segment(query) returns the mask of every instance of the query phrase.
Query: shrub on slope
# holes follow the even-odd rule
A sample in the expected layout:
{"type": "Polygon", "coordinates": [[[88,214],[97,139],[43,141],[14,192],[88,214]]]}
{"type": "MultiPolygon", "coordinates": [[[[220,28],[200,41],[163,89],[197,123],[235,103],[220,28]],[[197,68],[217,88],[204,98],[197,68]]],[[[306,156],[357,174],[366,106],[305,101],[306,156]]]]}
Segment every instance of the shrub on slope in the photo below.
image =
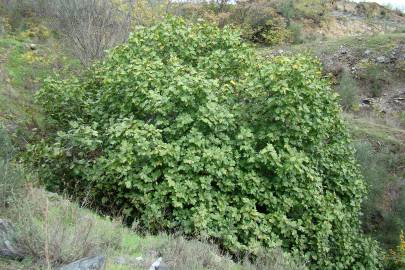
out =
{"type": "Polygon", "coordinates": [[[337,99],[330,90],[328,81],[321,77],[319,62],[304,56],[293,58],[278,57],[271,62],[263,62],[239,39],[239,34],[227,28],[223,30],[204,24],[190,25],[179,19],[170,19],[153,27],[138,30],[130,37],[128,42],[112,50],[104,61],[96,65],[86,76],[65,81],[49,80],[36,97],[38,102],[59,131],[31,148],[32,155],[50,189],[69,191],[97,203],[100,208],[109,211],[119,210],[151,231],[168,230],[180,230],[188,235],[203,234],[217,240],[226,249],[235,253],[279,246],[308,260],[312,269],[377,269],[379,264],[379,251],[374,242],[362,236],[359,229],[358,215],[365,188],[357,168],[346,130],[340,118],[337,99]]]}

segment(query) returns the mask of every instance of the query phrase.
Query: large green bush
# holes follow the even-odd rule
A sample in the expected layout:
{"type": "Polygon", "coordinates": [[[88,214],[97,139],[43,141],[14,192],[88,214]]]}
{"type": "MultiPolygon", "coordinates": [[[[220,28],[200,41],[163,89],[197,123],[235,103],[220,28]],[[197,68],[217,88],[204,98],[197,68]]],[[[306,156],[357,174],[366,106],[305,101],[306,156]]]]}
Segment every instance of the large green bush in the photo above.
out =
{"type": "Polygon", "coordinates": [[[358,216],[365,189],[357,167],[346,130],[339,115],[337,99],[330,89],[329,82],[322,77],[319,62],[305,56],[293,58],[278,57],[268,63],[258,58],[250,48],[241,42],[239,34],[227,28],[222,30],[206,24],[190,25],[179,19],[170,19],[153,27],[140,29],[132,35],[127,43],[112,50],[104,61],[98,64],[85,76],[64,81],[48,80],[37,96],[38,101],[58,132],[31,148],[31,153],[50,189],[71,191],[106,211],[120,211],[152,232],[162,230],[179,230],[188,235],[205,235],[217,240],[227,250],[235,253],[259,250],[260,246],[269,247],[278,246],[307,260],[312,269],[377,269],[379,262],[379,250],[373,241],[365,238],[360,233],[358,216]]]}

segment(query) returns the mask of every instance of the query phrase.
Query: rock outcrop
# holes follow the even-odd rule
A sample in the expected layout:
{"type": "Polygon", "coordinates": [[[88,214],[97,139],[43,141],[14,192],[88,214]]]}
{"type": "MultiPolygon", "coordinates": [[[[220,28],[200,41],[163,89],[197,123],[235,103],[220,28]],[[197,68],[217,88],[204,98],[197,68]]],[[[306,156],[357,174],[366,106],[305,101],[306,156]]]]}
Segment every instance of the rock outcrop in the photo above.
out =
{"type": "Polygon", "coordinates": [[[61,270],[104,270],[105,266],[105,261],[106,261],[104,256],[95,256],[91,257],[87,257],[71,263],[67,265],[60,268],[58,269],[61,270]]]}
{"type": "Polygon", "coordinates": [[[0,219],[0,257],[3,257],[13,259],[21,259],[25,256],[24,255],[21,249],[18,248],[18,246],[17,242],[15,238],[15,231],[13,227],[10,222],[6,221],[7,220],[0,219]]]}

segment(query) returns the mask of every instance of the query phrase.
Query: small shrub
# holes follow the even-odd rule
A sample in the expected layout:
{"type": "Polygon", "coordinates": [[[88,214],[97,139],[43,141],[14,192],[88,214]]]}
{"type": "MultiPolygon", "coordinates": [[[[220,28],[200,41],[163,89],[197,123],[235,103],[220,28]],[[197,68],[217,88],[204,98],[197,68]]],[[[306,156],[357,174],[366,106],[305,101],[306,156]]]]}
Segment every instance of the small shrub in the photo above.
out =
{"type": "Polygon", "coordinates": [[[405,73],[405,60],[401,61],[399,61],[396,63],[394,69],[395,67],[395,71],[393,71],[398,73],[396,74],[403,74],[404,71],[405,73]]]}
{"type": "Polygon", "coordinates": [[[401,125],[405,126],[405,112],[400,112],[399,115],[399,120],[401,125]]]}
{"type": "Polygon", "coordinates": [[[0,125],[0,209],[8,207],[12,203],[14,198],[16,197],[24,183],[24,178],[21,172],[17,166],[13,164],[12,160],[14,156],[14,150],[5,129],[0,125]]]}
{"type": "Polygon", "coordinates": [[[14,150],[11,142],[4,127],[0,124],[0,159],[5,161],[9,161],[14,155],[14,150]]]}
{"type": "Polygon", "coordinates": [[[10,26],[8,18],[2,17],[0,17],[0,36],[4,36],[5,35],[11,31],[11,24],[10,26]]]}
{"type": "Polygon", "coordinates": [[[19,199],[15,204],[8,212],[8,216],[12,220],[17,232],[16,236],[20,249],[34,260],[43,262],[51,266],[55,266],[69,263],[87,256],[96,255],[103,253],[111,247],[118,248],[121,243],[121,236],[118,230],[112,230],[111,226],[103,226],[102,222],[91,215],[86,214],[83,210],[79,210],[77,206],[68,201],[63,200],[58,197],[53,198],[41,189],[28,188],[24,194],[24,200],[19,199]]]}
{"type": "Polygon", "coordinates": [[[312,20],[316,23],[321,23],[323,19],[327,16],[330,11],[328,7],[329,1],[321,0],[303,0],[301,1],[296,1],[295,7],[297,15],[299,16],[307,18],[312,20]]]}
{"type": "Polygon", "coordinates": [[[278,8],[283,16],[284,17],[287,19],[288,23],[289,24],[296,14],[296,11],[294,5],[294,1],[292,0],[285,0],[287,1],[282,1],[281,5],[278,8]]]}
{"type": "Polygon", "coordinates": [[[332,93],[329,82],[322,75],[320,63],[308,56],[276,57],[267,62],[255,55],[253,50],[241,41],[239,33],[226,27],[222,30],[208,24],[188,24],[179,19],[171,18],[150,28],[142,29],[134,33],[126,43],[114,49],[105,60],[97,65],[85,76],[64,81],[49,80],[36,96],[48,119],[53,119],[57,132],[31,148],[31,156],[48,188],[61,191],[65,190],[98,203],[103,211],[119,211],[129,219],[139,220],[140,225],[152,232],[177,230],[187,235],[206,235],[230,252],[237,254],[263,247],[281,246],[308,261],[312,269],[326,268],[343,269],[362,268],[377,269],[379,264],[379,250],[375,243],[361,235],[358,216],[365,188],[354,158],[348,134],[341,118],[336,96],[332,93]]]}
{"type": "Polygon", "coordinates": [[[42,41],[47,40],[50,36],[51,34],[49,29],[45,26],[41,24],[37,24],[29,23],[26,30],[20,33],[21,38],[25,38],[38,39],[42,41]]]}
{"type": "Polygon", "coordinates": [[[397,33],[405,33],[405,27],[401,26],[394,31],[397,33]]]}
{"type": "Polygon", "coordinates": [[[382,212],[381,203],[383,199],[385,187],[387,185],[388,177],[387,165],[384,161],[384,158],[376,153],[372,145],[366,141],[358,141],[354,144],[356,151],[356,158],[361,166],[362,173],[368,186],[368,197],[363,203],[363,226],[365,227],[365,231],[369,232],[378,231],[374,226],[380,223],[382,218],[382,212]]]}
{"type": "Polygon", "coordinates": [[[405,267],[405,238],[403,230],[401,230],[399,237],[399,242],[398,246],[394,249],[390,250],[386,259],[387,261],[387,265],[389,268],[387,269],[404,269],[405,267]]]}
{"type": "Polygon", "coordinates": [[[204,241],[193,239],[186,239],[180,236],[170,236],[163,234],[153,237],[147,236],[138,247],[138,252],[146,255],[145,261],[148,261],[147,254],[156,253],[163,257],[165,262],[171,269],[182,270],[190,269],[197,270],[213,269],[218,270],[230,270],[234,269],[247,270],[307,270],[306,266],[298,260],[292,256],[283,252],[280,248],[275,248],[268,250],[261,248],[253,255],[239,256],[235,259],[241,266],[237,267],[230,257],[223,253],[215,244],[204,241]]]}
{"type": "Polygon", "coordinates": [[[281,249],[276,248],[270,251],[266,251],[262,249],[258,252],[253,263],[249,260],[245,260],[243,265],[245,270],[259,270],[263,269],[270,270],[304,270],[308,268],[305,265],[287,254],[283,253],[281,249]]]}
{"type": "Polygon", "coordinates": [[[106,50],[126,40],[129,34],[132,19],[130,10],[132,10],[132,6],[128,7],[127,11],[121,9],[114,0],[88,0],[84,1],[80,0],[56,0],[49,2],[50,10],[50,16],[54,18],[57,26],[57,30],[65,37],[73,52],[80,60],[86,66],[91,64],[94,60],[101,59],[105,54],[106,50]]]}
{"type": "Polygon", "coordinates": [[[193,22],[197,22],[203,20],[207,22],[213,23],[221,27],[227,24],[234,22],[234,21],[229,20],[229,16],[233,16],[234,20],[238,15],[228,12],[217,12],[215,7],[212,7],[212,3],[199,3],[187,2],[185,3],[174,3],[170,6],[169,13],[176,16],[179,16],[193,22]]]}
{"type": "Polygon", "coordinates": [[[380,80],[373,80],[370,87],[370,91],[372,96],[375,97],[380,97],[382,95],[383,89],[383,82],[380,80]]]}
{"type": "Polygon", "coordinates": [[[276,22],[272,20],[268,20],[265,24],[255,29],[255,33],[252,35],[253,41],[257,42],[264,43],[271,46],[275,45],[279,45],[287,42],[292,39],[291,38],[291,33],[289,28],[286,28],[286,25],[284,23],[276,22]]]}
{"type": "Polygon", "coordinates": [[[388,83],[391,79],[391,77],[390,73],[386,70],[384,66],[376,64],[371,64],[367,66],[366,66],[364,70],[361,72],[360,76],[367,81],[369,88],[369,93],[370,93],[372,97],[379,97],[381,96],[384,89],[384,85],[388,83]]]}
{"type": "Polygon", "coordinates": [[[340,102],[344,110],[350,110],[354,108],[358,105],[358,88],[356,82],[350,73],[346,71],[344,71],[341,75],[339,85],[337,88],[340,98],[340,102]]]}
{"type": "Polygon", "coordinates": [[[302,35],[302,26],[301,24],[297,24],[293,23],[295,24],[290,24],[288,28],[291,34],[291,42],[294,44],[300,44],[304,42],[302,35]]]}
{"type": "Polygon", "coordinates": [[[291,33],[287,28],[287,24],[284,18],[278,14],[272,2],[266,1],[254,1],[252,2],[241,2],[236,5],[235,9],[229,17],[229,23],[239,25],[243,30],[242,34],[244,38],[256,43],[261,43],[269,45],[277,45],[290,41],[291,33]]]}
{"type": "Polygon", "coordinates": [[[367,141],[357,141],[354,145],[356,149],[356,157],[361,166],[361,170],[368,187],[368,196],[364,201],[362,207],[363,216],[362,217],[364,231],[369,234],[382,243],[385,248],[389,249],[393,248],[396,244],[398,234],[405,225],[405,190],[401,187],[402,175],[395,175],[396,168],[402,164],[403,156],[390,149],[383,145],[377,148],[367,141]]]}
{"type": "Polygon", "coordinates": [[[226,259],[220,256],[221,253],[216,246],[208,243],[204,243],[196,240],[187,240],[181,237],[176,237],[178,238],[171,239],[166,245],[161,248],[161,255],[167,258],[167,262],[172,269],[185,270],[189,269],[202,270],[207,269],[230,270],[230,258],[226,259]]]}
{"type": "Polygon", "coordinates": [[[23,253],[31,257],[34,261],[47,262],[53,266],[71,262],[113,246],[116,247],[120,245],[120,236],[117,231],[111,232],[111,228],[103,227],[102,222],[89,215],[86,215],[70,202],[62,200],[57,197],[52,200],[49,195],[42,190],[24,187],[25,177],[23,171],[17,166],[11,162],[13,157],[13,148],[4,129],[0,128],[0,200],[1,217],[10,219],[16,228],[16,237],[19,247],[23,253]]]}
{"type": "MultiPolygon", "coordinates": [[[[140,26],[140,25],[145,26],[151,25],[159,21],[163,20],[165,16],[169,13],[175,13],[179,11],[179,6],[181,6],[180,11],[184,7],[186,10],[186,6],[189,6],[189,3],[183,2],[179,3],[168,0],[153,1],[143,0],[138,1],[126,1],[126,3],[131,3],[122,10],[127,10],[133,5],[132,9],[131,14],[133,24],[140,26]]],[[[122,3],[125,1],[120,1],[122,3]]],[[[192,5],[190,2],[190,6],[192,5]]]]}

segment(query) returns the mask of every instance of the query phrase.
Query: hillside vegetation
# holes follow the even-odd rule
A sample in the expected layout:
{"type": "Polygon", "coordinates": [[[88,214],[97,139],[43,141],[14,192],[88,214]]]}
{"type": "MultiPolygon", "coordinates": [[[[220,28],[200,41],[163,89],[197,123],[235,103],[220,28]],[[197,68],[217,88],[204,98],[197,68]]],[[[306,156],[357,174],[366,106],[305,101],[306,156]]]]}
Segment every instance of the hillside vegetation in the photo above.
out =
{"type": "Polygon", "coordinates": [[[0,10],[0,127],[0,219],[10,220],[15,227],[17,244],[24,254],[24,261],[0,259],[0,269],[44,269],[55,268],[86,256],[103,255],[107,258],[106,269],[147,269],[160,256],[173,269],[402,269],[405,264],[404,231],[405,225],[405,104],[404,13],[372,3],[309,0],[287,1],[252,1],[197,3],[130,1],[67,0],[45,1],[3,1],[0,10]]]}

